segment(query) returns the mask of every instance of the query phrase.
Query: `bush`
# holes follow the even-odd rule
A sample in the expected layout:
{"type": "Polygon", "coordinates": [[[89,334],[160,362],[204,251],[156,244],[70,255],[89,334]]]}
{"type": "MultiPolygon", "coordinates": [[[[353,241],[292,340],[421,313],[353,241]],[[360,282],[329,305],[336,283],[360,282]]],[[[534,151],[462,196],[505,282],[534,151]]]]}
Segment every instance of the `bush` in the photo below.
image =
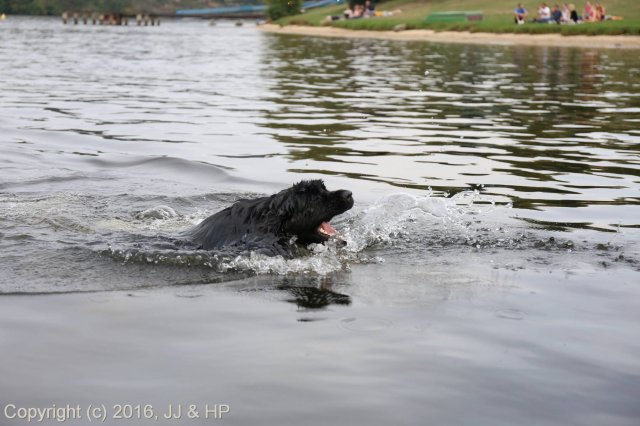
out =
{"type": "Polygon", "coordinates": [[[276,20],[281,18],[287,16],[295,15],[301,13],[302,0],[269,0],[268,3],[269,5],[267,11],[268,16],[272,20],[276,20]]]}

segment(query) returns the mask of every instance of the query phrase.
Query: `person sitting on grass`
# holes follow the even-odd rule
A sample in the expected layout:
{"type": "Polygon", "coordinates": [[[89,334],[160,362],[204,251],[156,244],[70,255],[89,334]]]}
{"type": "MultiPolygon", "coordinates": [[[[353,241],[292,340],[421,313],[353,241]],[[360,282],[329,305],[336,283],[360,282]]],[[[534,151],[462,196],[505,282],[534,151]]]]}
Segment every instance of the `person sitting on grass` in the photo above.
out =
{"type": "Polygon", "coordinates": [[[361,4],[357,4],[354,6],[353,13],[351,19],[356,19],[361,18],[364,16],[364,12],[365,10],[363,5],[361,4]]]}
{"type": "MultiPolygon", "coordinates": [[[[342,17],[342,18],[346,19],[350,19],[353,15],[353,11],[349,5],[344,11],[342,17]]],[[[337,15],[329,15],[325,17],[325,22],[327,22],[336,21],[341,19],[341,16],[337,15]]]]}
{"type": "Polygon", "coordinates": [[[542,3],[539,8],[538,11],[538,15],[534,20],[534,22],[541,23],[548,23],[551,19],[551,13],[550,9],[546,3],[542,3]]]}
{"type": "Polygon", "coordinates": [[[589,1],[587,1],[584,8],[583,21],[588,22],[594,22],[595,20],[595,9],[594,9],[589,1]]]}
{"type": "Polygon", "coordinates": [[[372,0],[367,0],[365,1],[364,12],[364,17],[372,17],[376,16],[375,7],[371,1],[372,0]]]}
{"type": "Polygon", "coordinates": [[[572,22],[577,24],[581,19],[576,10],[574,4],[569,4],[570,18],[570,19],[572,22]]]}
{"type": "Polygon", "coordinates": [[[570,11],[569,6],[565,3],[564,2],[562,9],[561,23],[570,23],[571,21],[570,11]]]}
{"type": "Polygon", "coordinates": [[[521,3],[519,3],[515,9],[514,12],[514,20],[516,24],[524,24],[525,22],[526,17],[527,13],[526,9],[523,7],[521,3]]]}
{"type": "Polygon", "coordinates": [[[604,6],[598,1],[596,1],[595,4],[594,8],[595,12],[595,21],[604,21],[606,18],[606,10],[604,6]]]}
{"type": "Polygon", "coordinates": [[[562,17],[562,12],[560,9],[558,4],[555,4],[551,13],[551,22],[554,22],[560,25],[562,17]]]}
{"type": "Polygon", "coordinates": [[[371,0],[367,0],[364,6],[360,4],[353,6],[349,4],[344,11],[342,16],[336,15],[329,15],[325,17],[324,22],[325,25],[333,21],[344,19],[348,20],[366,17],[367,18],[371,17],[384,16],[386,17],[391,16],[395,16],[403,12],[401,11],[403,10],[397,9],[390,11],[385,10],[381,11],[377,11],[371,0]]]}

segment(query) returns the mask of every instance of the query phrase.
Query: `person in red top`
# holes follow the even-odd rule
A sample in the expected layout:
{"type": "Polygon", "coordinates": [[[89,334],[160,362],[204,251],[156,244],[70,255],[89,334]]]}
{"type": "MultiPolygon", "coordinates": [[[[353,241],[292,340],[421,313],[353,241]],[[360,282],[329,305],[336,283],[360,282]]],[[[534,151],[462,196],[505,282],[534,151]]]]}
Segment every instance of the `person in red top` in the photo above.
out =
{"type": "Polygon", "coordinates": [[[595,11],[590,2],[588,0],[585,5],[583,17],[583,20],[587,22],[591,22],[595,21],[595,11]]]}

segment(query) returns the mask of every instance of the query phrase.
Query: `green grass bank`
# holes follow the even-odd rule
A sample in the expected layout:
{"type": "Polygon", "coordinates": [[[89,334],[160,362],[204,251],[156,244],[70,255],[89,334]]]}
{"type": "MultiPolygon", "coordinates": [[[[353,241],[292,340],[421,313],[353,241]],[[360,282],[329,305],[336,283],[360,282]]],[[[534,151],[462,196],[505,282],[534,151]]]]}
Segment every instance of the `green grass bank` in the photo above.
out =
{"type": "MultiPolygon", "coordinates": [[[[606,8],[606,15],[622,16],[623,20],[592,23],[568,24],[541,24],[528,22],[522,25],[515,25],[512,15],[518,1],[492,0],[390,0],[376,2],[376,10],[384,11],[402,10],[400,14],[394,16],[365,18],[327,22],[326,17],[330,15],[341,15],[347,5],[343,4],[314,9],[302,14],[283,18],[273,23],[284,25],[329,26],[355,30],[389,31],[402,24],[408,29],[429,29],[437,31],[464,31],[477,32],[538,34],[559,33],[563,35],[640,35],[640,0],[605,0],[601,2],[606,8]],[[447,11],[482,11],[485,19],[475,22],[433,23],[424,22],[429,13],[447,11]]],[[[535,16],[540,1],[522,1],[529,14],[528,21],[535,16]]],[[[578,12],[582,14],[585,2],[581,0],[574,3],[578,12]]],[[[547,2],[551,7],[556,3],[547,2]]]]}

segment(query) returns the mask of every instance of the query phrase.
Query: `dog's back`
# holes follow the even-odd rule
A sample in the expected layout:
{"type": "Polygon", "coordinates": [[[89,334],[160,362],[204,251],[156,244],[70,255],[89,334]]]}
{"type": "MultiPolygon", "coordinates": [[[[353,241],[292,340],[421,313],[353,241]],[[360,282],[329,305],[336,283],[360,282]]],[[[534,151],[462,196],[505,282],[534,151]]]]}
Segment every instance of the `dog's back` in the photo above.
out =
{"type": "Polygon", "coordinates": [[[277,229],[273,229],[275,224],[264,213],[273,196],[250,200],[246,199],[239,200],[232,205],[210,216],[187,232],[188,238],[200,248],[207,250],[220,249],[224,247],[243,246],[247,248],[252,247],[254,248],[260,244],[269,245],[276,241],[277,229]]]}
{"type": "Polygon", "coordinates": [[[210,216],[185,233],[193,243],[197,244],[199,248],[210,250],[211,249],[218,249],[222,247],[233,239],[237,232],[230,222],[232,206],[210,216]]]}

